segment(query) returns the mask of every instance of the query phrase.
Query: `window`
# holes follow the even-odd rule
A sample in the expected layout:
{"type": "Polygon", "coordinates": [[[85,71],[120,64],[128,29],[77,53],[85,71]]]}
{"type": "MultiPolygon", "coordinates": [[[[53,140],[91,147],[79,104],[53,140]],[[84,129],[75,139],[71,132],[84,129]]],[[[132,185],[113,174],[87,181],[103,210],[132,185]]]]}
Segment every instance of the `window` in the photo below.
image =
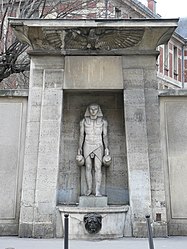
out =
{"type": "Polygon", "coordinates": [[[174,57],[174,74],[177,75],[178,73],[178,62],[177,64],[178,60],[178,55],[177,57],[178,53],[178,50],[176,46],[174,46],[174,55],[173,53],[174,57]]]}
{"type": "Polygon", "coordinates": [[[120,9],[116,7],[115,10],[115,18],[121,18],[121,10],[120,9]]]}
{"type": "Polygon", "coordinates": [[[165,44],[164,47],[164,68],[167,69],[168,69],[169,61],[169,57],[168,44],[165,44]]]}

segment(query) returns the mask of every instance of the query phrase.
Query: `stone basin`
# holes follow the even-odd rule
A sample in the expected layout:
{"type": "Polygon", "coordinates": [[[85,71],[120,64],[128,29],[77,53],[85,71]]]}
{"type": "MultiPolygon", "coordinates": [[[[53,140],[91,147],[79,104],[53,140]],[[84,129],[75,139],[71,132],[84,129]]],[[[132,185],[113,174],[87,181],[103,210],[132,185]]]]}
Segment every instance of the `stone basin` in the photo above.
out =
{"type": "Polygon", "coordinates": [[[127,204],[123,206],[118,206],[96,207],[91,207],[69,206],[58,206],[61,215],[63,230],[64,232],[64,214],[69,214],[69,239],[107,239],[118,238],[126,236],[131,236],[131,231],[130,212],[130,208],[127,204]],[[84,220],[84,216],[91,213],[101,214],[102,218],[102,227],[100,231],[95,234],[89,234],[85,228],[84,220]]]}

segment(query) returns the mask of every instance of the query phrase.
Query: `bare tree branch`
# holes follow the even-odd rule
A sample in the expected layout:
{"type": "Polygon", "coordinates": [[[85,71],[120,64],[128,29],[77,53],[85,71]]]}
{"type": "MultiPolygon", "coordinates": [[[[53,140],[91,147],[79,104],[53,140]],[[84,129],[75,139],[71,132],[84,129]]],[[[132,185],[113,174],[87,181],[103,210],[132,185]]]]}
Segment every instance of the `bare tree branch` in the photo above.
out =
{"type": "Polygon", "coordinates": [[[78,14],[78,11],[84,9],[87,3],[95,2],[95,0],[59,0],[52,1],[48,0],[9,0],[5,1],[2,1],[2,9],[0,12],[1,21],[0,24],[0,75],[0,82],[14,73],[23,73],[24,71],[29,69],[30,62],[26,53],[28,46],[19,42],[12,32],[6,19],[10,16],[15,16],[19,18],[47,18],[49,15],[54,14],[55,18],[65,18],[69,15],[74,13],[78,14]]]}

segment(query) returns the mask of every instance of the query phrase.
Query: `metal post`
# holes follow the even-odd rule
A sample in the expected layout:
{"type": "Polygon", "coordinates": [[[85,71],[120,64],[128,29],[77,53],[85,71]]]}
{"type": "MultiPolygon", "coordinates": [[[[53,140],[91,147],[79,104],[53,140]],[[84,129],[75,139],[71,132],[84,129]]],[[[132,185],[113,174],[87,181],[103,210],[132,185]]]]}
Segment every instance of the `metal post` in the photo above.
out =
{"type": "Polygon", "coordinates": [[[68,221],[69,214],[64,214],[64,249],[68,249],[68,225],[69,219],[68,221]]]}
{"type": "Polygon", "coordinates": [[[148,232],[149,246],[150,249],[154,249],[153,239],[152,230],[150,222],[150,215],[146,215],[147,224],[148,232]]]}

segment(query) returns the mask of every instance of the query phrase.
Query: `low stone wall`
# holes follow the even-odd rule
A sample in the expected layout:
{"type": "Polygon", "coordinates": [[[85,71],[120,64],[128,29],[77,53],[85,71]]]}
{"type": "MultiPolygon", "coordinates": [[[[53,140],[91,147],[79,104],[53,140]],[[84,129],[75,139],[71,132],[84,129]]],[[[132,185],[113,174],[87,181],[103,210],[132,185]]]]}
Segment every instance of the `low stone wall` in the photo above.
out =
{"type": "Polygon", "coordinates": [[[28,91],[12,90],[0,90],[0,115],[1,119],[0,126],[0,201],[0,236],[8,236],[18,235],[19,219],[22,183],[23,159],[23,155],[25,139],[26,120],[27,106],[27,101],[28,91]]]}

